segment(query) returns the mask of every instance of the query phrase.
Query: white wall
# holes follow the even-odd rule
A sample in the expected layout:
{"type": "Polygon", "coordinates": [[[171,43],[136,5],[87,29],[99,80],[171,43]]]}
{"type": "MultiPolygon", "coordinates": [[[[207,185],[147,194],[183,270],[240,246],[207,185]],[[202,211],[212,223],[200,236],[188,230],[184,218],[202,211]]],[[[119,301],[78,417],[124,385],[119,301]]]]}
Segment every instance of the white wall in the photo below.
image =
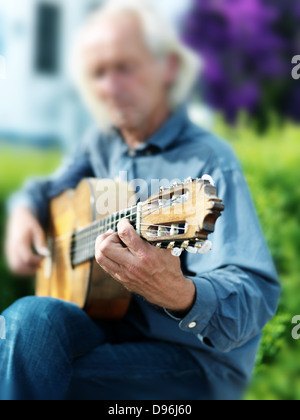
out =
{"type": "Polygon", "coordinates": [[[91,1],[85,0],[43,0],[43,3],[58,4],[61,9],[60,69],[59,74],[50,76],[39,74],[34,70],[35,25],[36,7],[40,0],[11,0],[0,3],[0,13],[5,20],[1,32],[4,37],[4,55],[6,63],[6,80],[0,80],[0,133],[12,133],[24,137],[37,136],[41,137],[54,135],[62,138],[64,142],[76,141],[81,135],[88,120],[83,107],[70,85],[67,71],[66,58],[74,32],[84,17],[91,1]]]}

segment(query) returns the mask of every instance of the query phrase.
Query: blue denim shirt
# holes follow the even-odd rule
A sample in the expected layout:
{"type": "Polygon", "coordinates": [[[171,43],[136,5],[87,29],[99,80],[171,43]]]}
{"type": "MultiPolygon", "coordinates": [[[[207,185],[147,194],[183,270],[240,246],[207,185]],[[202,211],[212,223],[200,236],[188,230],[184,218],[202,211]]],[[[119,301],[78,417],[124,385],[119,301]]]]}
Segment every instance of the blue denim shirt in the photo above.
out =
{"type": "Polygon", "coordinates": [[[48,201],[69,187],[75,187],[83,177],[117,178],[121,171],[127,171],[129,181],[138,178],[146,180],[150,188],[151,179],[181,179],[202,177],[205,173],[211,175],[216,183],[219,197],[225,202],[226,210],[217,222],[215,233],[210,236],[214,249],[206,255],[184,253],[183,259],[186,275],[192,279],[196,286],[197,294],[194,306],[184,318],[178,318],[162,308],[155,307],[136,295],[126,319],[151,339],[164,340],[184,345],[201,367],[213,397],[239,398],[239,393],[251,377],[262,329],[276,312],[280,290],[277,275],[257,217],[249,191],[239,163],[231,147],[221,139],[190,122],[185,108],[180,108],[169,119],[147,142],[133,152],[127,146],[117,129],[113,129],[108,133],[102,133],[98,128],[92,128],[82,143],[79,152],[51,178],[29,181],[21,192],[11,199],[10,205],[26,204],[33,210],[42,223],[46,222],[48,201]]]}

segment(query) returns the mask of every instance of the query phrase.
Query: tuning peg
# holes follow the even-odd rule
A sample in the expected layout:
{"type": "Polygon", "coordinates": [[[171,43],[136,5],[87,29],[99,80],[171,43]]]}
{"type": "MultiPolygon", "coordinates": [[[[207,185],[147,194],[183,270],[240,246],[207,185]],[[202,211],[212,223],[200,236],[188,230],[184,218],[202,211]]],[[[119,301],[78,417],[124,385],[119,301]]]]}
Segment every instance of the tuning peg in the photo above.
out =
{"type": "Polygon", "coordinates": [[[174,182],[172,185],[173,188],[176,188],[180,186],[185,185],[181,182],[174,182]]]}
{"type": "Polygon", "coordinates": [[[175,244],[174,240],[173,242],[170,242],[167,248],[168,249],[174,249],[175,245],[175,244]]]}
{"type": "Polygon", "coordinates": [[[204,181],[208,181],[212,186],[215,186],[215,183],[213,179],[210,175],[205,174],[201,179],[204,181]]]}
{"type": "Polygon", "coordinates": [[[180,257],[182,254],[184,250],[181,248],[174,248],[171,253],[172,253],[172,255],[176,257],[180,257]]]}
{"type": "Polygon", "coordinates": [[[192,183],[193,181],[194,180],[190,177],[189,177],[185,180],[185,184],[192,183]]]}
{"type": "Polygon", "coordinates": [[[162,243],[157,243],[156,246],[157,248],[161,248],[162,247],[162,243]]]}
{"type": "Polygon", "coordinates": [[[196,239],[195,248],[200,249],[201,249],[204,242],[199,240],[200,239],[196,239]]]}
{"type": "Polygon", "coordinates": [[[162,237],[166,236],[167,232],[168,233],[167,229],[163,226],[159,226],[158,229],[158,237],[162,237]]]}
{"type": "Polygon", "coordinates": [[[181,246],[182,249],[187,249],[189,246],[189,241],[184,241],[181,246]]]}
{"type": "Polygon", "coordinates": [[[205,254],[211,251],[213,247],[212,242],[210,241],[206,241],[199,247],[198,248],[196,244],[196,246],[198,249],[199,254],[205,254]]]}
{"type": "Polygon", "coordinates": [[[198,253],[198,249],[194,247],[190,246],[188,246],[186,250],[188,253],[192,254],[196,254],[198,253]]]}
{"type": "Polygon", "coordinates": [[[162,185],[159,189],[159,192],[162,193],[166,190],[165,189],[162,185]]]}
{"type": "Polygon", "coordinates": [[[179,224],[172,224],[171,227],[170,232],[170,236],[174,236],[179,234],[179,224]]]}

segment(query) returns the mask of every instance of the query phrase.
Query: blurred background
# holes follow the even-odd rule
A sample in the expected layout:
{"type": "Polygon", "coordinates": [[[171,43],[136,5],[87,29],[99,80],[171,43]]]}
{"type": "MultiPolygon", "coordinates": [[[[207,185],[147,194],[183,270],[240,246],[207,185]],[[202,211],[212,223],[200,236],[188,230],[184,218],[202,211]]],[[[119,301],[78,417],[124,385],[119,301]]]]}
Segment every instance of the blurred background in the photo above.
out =
{"type": "MultiPolygon", "coordinates": [[[[166,17],[175,24],[184,41],[204,59],[204,68],[190,107],[190,115],[198,123],[222,136],[233,145],[243,166],[261,222],[281,279],[282,293],[278,314],[265,328],[252,383],[245,398],[252,400],[300,400],[300,342],[292,339],[292,318],[300,313],[300,118],[300,81],[292,77],[293,57],[300,54],[300,3],[296,0],[285,2],[278,0],[152,0],[166,17]]],[[[6,220],[5,203],[8,196],[20,187],[29,176],[47,175],[56,169],[65,155],[81,138],[91,121],[69,80],[66,57],[75,32],[87,15],[107,0],[22,0],[1,0],[0,5],[0,240],[3,244],[6,220]]],[[[33,293],[32,283],[13,277],[7,269],[3,249],[0,258],[0,312],[20,297],[33,293]]]]}

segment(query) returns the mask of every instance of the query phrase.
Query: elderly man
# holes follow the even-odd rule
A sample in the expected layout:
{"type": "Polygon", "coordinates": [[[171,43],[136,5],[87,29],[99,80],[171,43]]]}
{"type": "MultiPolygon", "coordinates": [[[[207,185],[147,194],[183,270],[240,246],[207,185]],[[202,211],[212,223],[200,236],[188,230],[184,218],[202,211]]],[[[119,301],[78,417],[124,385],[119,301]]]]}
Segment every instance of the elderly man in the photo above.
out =
{"type": "Polygon", "coordinates": [[[220,139],[193,124],[188,117],[185,104],[197,73],[193,55],[182,45],[159,17],[140,0],[136,2],[112,1],[93,15],[80,33],[73,56],[76,83],[97,121],[97,127],[90,131],[71,163],[49,179],[32,181],[12,199],[6,249],[9,263],[14,272],[27,275],[35,273],[47,251],[44,232],[49,201],[67,188],[74,187],[85,177],[114,178],[126,170],[129,180],[140,178],[151,184],[151,179],[196,178],[208,173],[214,178],[220,196],[226,204],[226,210],[213,236],[214,249],[207,255],[185,254],[181,260],[167,251],[153,247],[141,240],[127,220],[120,222],[117,233],[110,231],[97,239],[96,260],[107,272],[134,293],[129,311],[124,319],[119,321],[94,321],[75,305],[49,298],[30,297],[21,299],[4,312],[7,340],[0,343],[1,399],[73,399],[126,400],[165,399],[169,400],[240,399],[251,375],[262,329],[275,313],[279,294],[279,286],[275,270],[259,225],[247,186],[236,158],[230,147],[220,139]],[[144,270],[144,261],[151,270],[144,270]]]}

